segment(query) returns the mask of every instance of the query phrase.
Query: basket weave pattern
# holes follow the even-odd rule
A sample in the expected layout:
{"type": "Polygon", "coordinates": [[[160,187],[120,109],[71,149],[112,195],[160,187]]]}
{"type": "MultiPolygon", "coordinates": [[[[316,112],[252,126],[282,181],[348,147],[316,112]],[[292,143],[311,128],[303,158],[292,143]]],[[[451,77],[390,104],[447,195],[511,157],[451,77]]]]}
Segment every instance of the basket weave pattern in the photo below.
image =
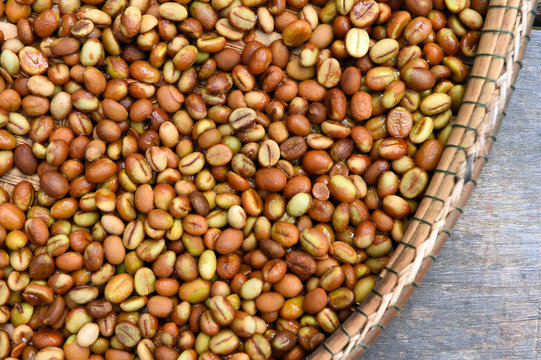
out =
{"type": "MultiPolygon", "coordinates": [[[[529,37],[529,33],[535,16],[536,0],[491,0],[473,68],[470,76],[463,103],[453,125],[453,130],[424,197],[403,238],[397,247],[385,269],[380,275],[381,279],[368,297],[350,316],[309,358],[321,360],[358,358],[385,328],[400,310],[426,273],[449,235],[474,187],[492,146],[519,70],[529,37]]],[[[22,180],[29,181],[35,188],[39,188],[38,176],[25,176],[14,167],[0,178],[0,186],[11,192],[16,184],[22,180]]],[[[0,26],[7,40],[17,35],[16,26],[0,19],[0,26]]],[[[255,38],[269,44],[278,34],[266,35],[258,32],[255,38]]],[[[17,143],[32,143],[28,138],[17,136],[17,143]]],[[[228,47],[242,49],[242,43],[229,43],[228,47]]]]}
{"type": "Polygon", "coordinates": [[[535,0],[492,0],[489,6],[475,60],[461,108],[453,124],[453,130],[424,197],[404,236],[381,275],[381,279],[368,297],[324,344],[312,354],[310,358],[321,360],[356,358],[363,353],[400,310],[435,260],[438,253],[449,235],[474,187],[493,144],[515,81],[520,69],[535,14],[534,9],[536,4],[535,0]]]}

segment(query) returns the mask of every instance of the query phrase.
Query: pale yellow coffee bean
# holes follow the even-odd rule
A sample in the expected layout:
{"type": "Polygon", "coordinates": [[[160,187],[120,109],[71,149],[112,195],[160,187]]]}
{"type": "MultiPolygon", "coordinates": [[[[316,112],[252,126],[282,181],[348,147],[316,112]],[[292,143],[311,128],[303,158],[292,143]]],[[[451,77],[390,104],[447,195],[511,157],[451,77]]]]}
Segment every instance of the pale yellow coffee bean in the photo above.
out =
{"type": "Polygon", "coordinates": [[[360,58],[366,55],[369,49],[370,41],[369,35],[364,29],[356,28],[351,28],[347,33],[345,37],[345,44],[346,50],[351,57],[360,58]]]}
{"type": "Polygon", "coordinates": [[[90,346],[98,339],[100,331],[99,326],[95,323],[86,323],[79,331],[77,335],[76,340],[77,344],[82,347],[86,347],[90,346]]]}

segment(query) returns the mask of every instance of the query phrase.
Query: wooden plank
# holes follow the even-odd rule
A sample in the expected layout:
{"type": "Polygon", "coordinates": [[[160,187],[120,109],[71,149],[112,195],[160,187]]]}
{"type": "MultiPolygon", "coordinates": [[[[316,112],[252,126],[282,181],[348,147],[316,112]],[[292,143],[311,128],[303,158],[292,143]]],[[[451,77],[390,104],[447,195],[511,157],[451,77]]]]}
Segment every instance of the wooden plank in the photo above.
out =
{"type": "Polygon", "coordinates": [[[519,78],[494,148],[476,189],[450,238],[444,246],[438,259],[402,311],[362,358],[375,360],[438,359],[541,359],[541,125],[541,94],[539,86],[541,82],[541,30],[534,30],[519,78]]]}

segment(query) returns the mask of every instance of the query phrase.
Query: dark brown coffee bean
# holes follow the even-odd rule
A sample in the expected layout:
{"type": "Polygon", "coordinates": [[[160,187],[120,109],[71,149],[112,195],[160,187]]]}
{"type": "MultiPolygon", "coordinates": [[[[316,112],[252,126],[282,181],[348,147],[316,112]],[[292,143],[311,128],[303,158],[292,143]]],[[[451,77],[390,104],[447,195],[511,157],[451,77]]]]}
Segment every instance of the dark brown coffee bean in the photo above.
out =
{"type": "Polygon", "coordinates": [[[202,193],[198,191],[193,191],[189,196],[190,203],[195,211],[198,215],[206,216],[209,212],[209,204],[207,200],[202,193]]]}
{"type": "Polygon", "coordinates": [[[69,186],[68,182],[64,176],[57,172],[49,171],[43,174],[40,178],[40,185],[43,190],[50,196],[57,199],[63,197],[67,194],[69,190],[69,186]]]}
{"type": "Polygon", "coordinates": [[[280,151],[282,158],[287,159],[285,160],[292,161],[298,159],[302,157],[306,154],[308,148],[306,142],[303,137],[299,136],[290,137],[280,144],[280,151]]]}
{"type": "Polygon", "coordinates": [[[27,144],[20,144],[15,148],[13,156],[15,165],[23,174],[27,175],[31,175],[36,172],[38,166],[38,162],[32,151],[32,148],[27,144]]]}
{"type": "Polygon", "coordinates": [[[307,280],[310,276],[316,272],[316,263],[315,259],[306,253],[302,251],[292,251],[287,254],[285,260],[289,270],[298,276],[302,280],[307,280]]]}

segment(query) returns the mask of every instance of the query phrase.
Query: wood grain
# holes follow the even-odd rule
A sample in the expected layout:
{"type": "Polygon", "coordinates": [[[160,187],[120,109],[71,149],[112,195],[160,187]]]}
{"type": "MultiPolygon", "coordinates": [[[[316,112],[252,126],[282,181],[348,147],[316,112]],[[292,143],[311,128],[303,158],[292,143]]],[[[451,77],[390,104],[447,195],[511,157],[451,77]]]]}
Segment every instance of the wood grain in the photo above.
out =
{"type": "Polygon", "coordinates": [[[440,253],[438,260],[397,317],[362,358],[375,360],[430,359],[541,359],[541,353],[541,109],[541,30],[533,30],[531,40],[518,81],[495,145],[476,188],[451,236],[440,253]]]}

